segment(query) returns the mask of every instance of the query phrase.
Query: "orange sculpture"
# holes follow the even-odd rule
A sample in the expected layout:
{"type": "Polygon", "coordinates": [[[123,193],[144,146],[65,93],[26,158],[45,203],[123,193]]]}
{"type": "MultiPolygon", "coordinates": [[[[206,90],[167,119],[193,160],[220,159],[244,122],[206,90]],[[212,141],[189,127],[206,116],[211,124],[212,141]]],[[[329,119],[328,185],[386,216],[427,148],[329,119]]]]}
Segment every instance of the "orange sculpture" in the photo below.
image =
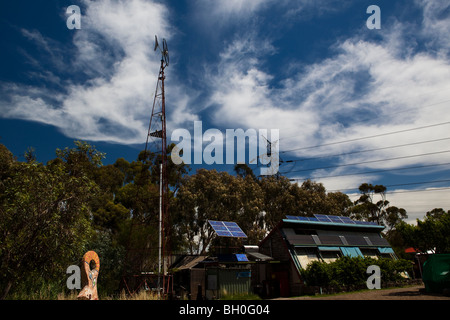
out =
{"type": "Polygon", "coordinates": [[[82,273],[82,279],[84,286],[77,297],[77,299],[82,300],[98,300],[97,283],[98,276],[100,267],[100,263],[99,258],[96,252],[92,251],[88,251],[83,257],[84,273],[82,273]],[[91,262],[95,262],[95,267],[91,268],[91,262]]]}

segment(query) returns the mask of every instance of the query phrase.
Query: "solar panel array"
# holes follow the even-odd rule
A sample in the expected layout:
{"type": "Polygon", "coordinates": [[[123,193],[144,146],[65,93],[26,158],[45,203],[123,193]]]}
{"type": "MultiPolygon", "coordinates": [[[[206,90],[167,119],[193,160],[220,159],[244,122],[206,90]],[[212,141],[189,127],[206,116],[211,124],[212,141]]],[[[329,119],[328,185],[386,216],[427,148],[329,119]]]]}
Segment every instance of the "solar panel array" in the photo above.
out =
{"type": "Polygon", "coordinates": [[[243,238],[247,238],[246,234],[245,234],[239,226],[234,222],[218,221],[208,220],[209,223],[214,230],[218,236],[227,237],[243,238]]]}
{"type": "Polygon", "coordinates": [[[325,215],[314,214],[314,217],[310,217],[296,216],[287,215],[286,218],[290,220],[307,221],[315,222],[336,223],[348,224],[365,225],[373,225],[377,226],[378,224],[374,222],[370,222],[353,220],[351,218],[343,216],[325,215]]]}

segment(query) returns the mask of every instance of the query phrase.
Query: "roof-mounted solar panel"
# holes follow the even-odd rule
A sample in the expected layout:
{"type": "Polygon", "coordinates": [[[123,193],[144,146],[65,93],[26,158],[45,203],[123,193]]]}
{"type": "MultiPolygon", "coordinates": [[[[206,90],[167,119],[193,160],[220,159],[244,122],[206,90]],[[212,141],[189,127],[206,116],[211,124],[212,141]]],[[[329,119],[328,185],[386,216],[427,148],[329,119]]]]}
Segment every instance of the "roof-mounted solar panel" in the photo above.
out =
{"type": "Polygon", "coordinates": [[[331,223],[350,224],[365,225],[369,225],[378,226],[378,224],[374,222],[363,221],[353,220],[349,217],[345,216],[339,216],[329,215],[315,214],[314,217],[297,216],[287,215],[286,216],[287,219],[292,220],[302,221],[319,222],[331,223]]]}
{"type": "Polygon", "coordinates": [[[314,216],[321,222],[331,222],[331,221],[329,217],[325,215],[321,215],[315,214],[314,216]]]}
{"type": "Polygon", "coordinates": [[[208,220],[209,223],[218,236],[225,237],[246,238],[247,238],[246,234],[244,233],[237,223],[233,222],[219,221],[208,220]]]}

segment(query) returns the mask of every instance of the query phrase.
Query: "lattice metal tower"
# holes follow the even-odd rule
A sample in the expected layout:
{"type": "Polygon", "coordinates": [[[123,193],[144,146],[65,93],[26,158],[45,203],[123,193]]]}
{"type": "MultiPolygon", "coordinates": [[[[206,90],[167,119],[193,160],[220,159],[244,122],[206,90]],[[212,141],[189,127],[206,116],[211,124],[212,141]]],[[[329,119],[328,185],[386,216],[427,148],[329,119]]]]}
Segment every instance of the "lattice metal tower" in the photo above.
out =
{"type": "Polygon", "coordinates": [[[167,275],[167,269],[170,263],[170,249],[169,236],[170,230],[168,204],[168,194],[167,157],[166,115],[165,110],[165,89],[164,85],[165,77],[165,69],[169,64],[169,55],[167,43],[164,38],[162,48],[160,47],[156,35],[155,37],[155,51],[159,49],[161,52],[161,63],[154,98],[145,149],[146,153],[150,146],[154,144],[154,148],[160,155],[160,205],[159,228],[159,247],[158,288],[162,285],[163,293],[165,294],[172,293],[170,279],[167,275]]]}
{"type": "MultiPolygon", "coordinates": [[[[171,260],[169,237],[170,230],[168,202],[167,155],[166,123],[165,106],[165,90],[164,86],[165,76],[164,70],[169,64],[168,46],[164,38],[161,48],[155,35],[155,52],[158,48],[161,52],[161,61],[156,88],[154,96],[152,110],[145,147],[144,158],[144,163],[155,155],[158,166],[149,167],[155,177],[155,169],[159,171],[158,177],[159,191],[158,245],[153,237],[155,229],[155,217],[153,213],[145,212],[145,208],[139,212],[133,213],[125,261],[129,269],[124,267],[123,281],[129,293],[132,294],[141,289],[156,285],[159,293],[163,293],[162,298],[172,293],[171,277],[167,273],[171,260]],[[158,251],[158,266],[156,272],[155,261],[156,255],[154,251],[158,251]],[[140,242],[136,241],[136,234],[141,237],[140,242]],[[154,282],[156,276],[158,284],[154,282]]],[[[151,198],[146,209],[155,208],[155,197],[151,198]]],[[[143,164],[143,174],[150,174],[147,167],[143,164]]],[[[137,194],[137,198],[142,202],[146,195],[137,194]]],[[[150,195],[156,191],[149,190],[150,195]]],[[[155,186],[154,184],[150,184],[150,188],[155,186]]]]}

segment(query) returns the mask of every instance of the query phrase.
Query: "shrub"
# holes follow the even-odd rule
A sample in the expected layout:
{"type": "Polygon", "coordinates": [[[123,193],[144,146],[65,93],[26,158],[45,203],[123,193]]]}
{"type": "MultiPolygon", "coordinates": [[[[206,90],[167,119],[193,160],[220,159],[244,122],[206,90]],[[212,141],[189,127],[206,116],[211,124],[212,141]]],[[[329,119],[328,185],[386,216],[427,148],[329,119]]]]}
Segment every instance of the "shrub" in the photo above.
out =
{"type": "Polygon", "coordinates": [[[411,264],[408,260],[375,259],[371,258],[353,257],[344,256],[331,263],[316,261],[309,264],[306,269],[301,270],[301,275],[307,286],[351,288],[365,286],[367,280],[369,276],[366,269],[371,265],[377,265],[380,267],[382,283],[397,281],[403,278],[401,274],[411,269],[411,264]]]}
{"type": "Polygon", "coordinates": [[[330,272],[330,264],[325,263],[323,262],[315,261],[310,263],[307,268],[302,270],[302,276],[305,281],[308,285],[325,287],[330,285],[332,272],[330,272]]]}

